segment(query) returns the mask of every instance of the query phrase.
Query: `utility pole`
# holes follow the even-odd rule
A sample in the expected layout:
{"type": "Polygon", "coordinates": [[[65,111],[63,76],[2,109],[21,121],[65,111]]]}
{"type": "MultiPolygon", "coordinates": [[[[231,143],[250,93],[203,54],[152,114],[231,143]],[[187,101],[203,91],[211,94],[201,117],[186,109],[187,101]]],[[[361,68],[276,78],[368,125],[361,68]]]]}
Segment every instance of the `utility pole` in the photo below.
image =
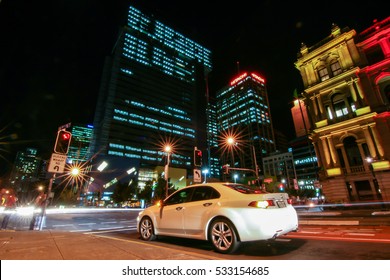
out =
{"type": "Polygon", "coordinates": [[[50,180],[45,200],[43,204],[42,212],[40,216],[39,227],[38,225],[39,230],[42,230],[46,217],[46,210],[50,200],[49,200],[52,196],[52,191],[51,193],[53,182],[56,177],[56,173],[60,173],[64,172],[64,169],[68,152],[72,137],[72,134],[65,129],[71,126],[70,122],[67,124],[62,126],[58,128],[57,136],[53,151],[48,168],[48,172],[53,173],[52,178],[50,180]]]}

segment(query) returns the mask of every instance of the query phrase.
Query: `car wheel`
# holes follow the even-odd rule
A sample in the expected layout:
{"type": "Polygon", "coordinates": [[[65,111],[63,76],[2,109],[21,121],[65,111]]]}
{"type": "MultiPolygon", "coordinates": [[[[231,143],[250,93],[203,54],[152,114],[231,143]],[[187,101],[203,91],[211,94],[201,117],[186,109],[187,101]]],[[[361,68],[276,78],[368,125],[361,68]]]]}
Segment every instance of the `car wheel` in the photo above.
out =
{"type": "Polygon", "coordinates": [[[209,231],[209,239],[217,252],[228,254],[226,253],[232,253],[237,250],[240,244],[239,239],[238,241],[236,230],[233,224],[229,220],[225,219],[215,219],[211,224],[209,231]]]}
{"type": "Polygon", "coordinates": [[[139,230],[141,239],[147,241],[151,241],[156,239],[156,235],[154,233],[154,227],[152,222],[150,218],[148,217],[143,217],[140,223],[139,230]]]}

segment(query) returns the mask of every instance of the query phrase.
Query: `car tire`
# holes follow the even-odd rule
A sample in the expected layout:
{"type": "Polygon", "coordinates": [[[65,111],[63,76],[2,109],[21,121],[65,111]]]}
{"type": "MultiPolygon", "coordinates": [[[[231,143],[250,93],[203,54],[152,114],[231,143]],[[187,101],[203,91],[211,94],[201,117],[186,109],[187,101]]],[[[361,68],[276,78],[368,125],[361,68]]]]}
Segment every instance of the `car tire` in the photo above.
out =
{"type": "Polygon", "coordinates": [[[140,238],[143,240],[148,241],[152,241],[156,239],[156,236],[154,232],[154,228],[152,220],[148,217],[143,217],[140,223],[139,228],[140,238]]]}
{"type": "Polygon", "coordinates": [[[234,226],[229,220],[222,218],[218,218],[213,220],[210,226],[209,231],[209,238],[215,250],[220,253],[227,254],[235,252],[239,248],[240,244],[238,237],[237,232],[234,226]]]}

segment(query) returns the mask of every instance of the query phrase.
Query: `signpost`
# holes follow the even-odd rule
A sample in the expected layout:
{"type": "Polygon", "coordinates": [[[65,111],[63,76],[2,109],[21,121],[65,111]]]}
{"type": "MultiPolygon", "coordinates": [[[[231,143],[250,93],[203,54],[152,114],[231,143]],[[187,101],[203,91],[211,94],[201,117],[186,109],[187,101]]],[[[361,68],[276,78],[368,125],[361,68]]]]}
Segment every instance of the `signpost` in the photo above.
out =
{"type": "Polygon", "coordinates": [[[201,183],[201,170],[199,169],[194,169],[193,177],[194,179],[194,183],[201,183]]]}
{"type": "Polygon", "coordinates": [[[67,156],[66,154],[62,154],[52,153],[50,161],[48,168],[48,172],[57,173],[62,173],[64,172],[67,156]]]}
{"type": "MultiPolygon", "coordinates": [[[[69,141],[65,141],[63,145],[68,145],[63,149],[64,153],[58,153],[56,152],[52,153],[48,168],[48,172],[53,173],[53,175],[49,182],[46,198],[44,202],[39,225],[39,230],[42,230],[46,217],[46,209],[49,203],[49,198],[53,198],[54,194],[51,193],[53,183],[56,177],[56,173],[63,173],[65,168],[67,156],[68,149],[70,144],[70,138],[68,138],[69,141]]],[[[54,149],[55,151],[59,140],[58,136],[61,131],[64,131],[71,126],[70,122],[59,127],[57,137],[56,143],[54,149]]],[[[69,133],[69,134],[71,138],[71,134],[69,133]]]]}

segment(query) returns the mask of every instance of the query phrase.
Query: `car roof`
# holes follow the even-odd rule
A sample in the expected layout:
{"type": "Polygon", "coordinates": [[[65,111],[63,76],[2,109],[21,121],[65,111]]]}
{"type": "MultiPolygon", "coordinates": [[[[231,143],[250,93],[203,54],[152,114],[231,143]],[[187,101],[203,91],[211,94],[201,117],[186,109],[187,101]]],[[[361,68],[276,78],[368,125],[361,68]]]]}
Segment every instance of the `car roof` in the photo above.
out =
{"type": "Polygon", "coordinates": [[[184,188],[198,187],[202,187],[207,186],[213,187],[220,191],[225,191],[229,192],[231,191],[233,192],[258,194],[263,193],[268,193],[260,189],[255,189],[255,185],[251,186],[239,183],[227,182],[212,182],[208,183],[204,183],[189,185],[184,188]],[[246,191],[249,190],[251,191],[246,191]]]}

